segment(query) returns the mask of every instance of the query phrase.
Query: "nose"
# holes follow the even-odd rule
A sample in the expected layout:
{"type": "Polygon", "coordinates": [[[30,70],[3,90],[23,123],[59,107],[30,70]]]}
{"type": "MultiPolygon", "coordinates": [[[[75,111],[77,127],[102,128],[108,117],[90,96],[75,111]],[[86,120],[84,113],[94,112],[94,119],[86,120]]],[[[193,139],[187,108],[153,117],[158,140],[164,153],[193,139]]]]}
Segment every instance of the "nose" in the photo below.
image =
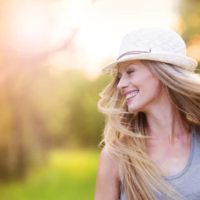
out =
{"type": "Polygon", "coordinates": [[[119,80],[118,84],[117,85],[117,89],[121,90],[122,89],[128,86],[129,84],[128,78],[124,75],[122,75],[119,80]]]}

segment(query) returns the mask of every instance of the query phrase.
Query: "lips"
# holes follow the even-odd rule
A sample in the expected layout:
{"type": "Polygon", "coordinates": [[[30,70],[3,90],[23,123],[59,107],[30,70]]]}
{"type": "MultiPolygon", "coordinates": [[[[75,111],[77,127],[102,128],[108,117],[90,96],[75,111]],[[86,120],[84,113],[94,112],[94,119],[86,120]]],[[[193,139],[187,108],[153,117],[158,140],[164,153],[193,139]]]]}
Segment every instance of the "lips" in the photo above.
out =
{"type": "Polygon", "coordinates": [[[131,101],[130,100],[136,96],[139,92],[139,90],[132,90],[125,93],[125,98],[127,102],[127,103],[131,101]]]}

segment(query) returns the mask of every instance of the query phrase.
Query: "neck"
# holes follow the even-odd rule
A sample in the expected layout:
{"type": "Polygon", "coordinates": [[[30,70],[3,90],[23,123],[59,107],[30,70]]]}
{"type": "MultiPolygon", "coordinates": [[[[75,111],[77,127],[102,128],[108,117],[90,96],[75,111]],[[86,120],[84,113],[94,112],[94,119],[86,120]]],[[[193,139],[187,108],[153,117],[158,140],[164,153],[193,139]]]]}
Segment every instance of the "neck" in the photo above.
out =
{"type": "Polygon", "coordinates": [[[167,138],[172,142],[175,138],[179,138],[189,133],[188,127],[189,128],[187,123],[183,120],[179,112],[175,106],[170,101],[165,98],[165,102],[161,102],[159,105],[158,103],[146,112],[147,122],[148,123],[147,134],[153,137],[154,138],[160,139],[167,138]]]}

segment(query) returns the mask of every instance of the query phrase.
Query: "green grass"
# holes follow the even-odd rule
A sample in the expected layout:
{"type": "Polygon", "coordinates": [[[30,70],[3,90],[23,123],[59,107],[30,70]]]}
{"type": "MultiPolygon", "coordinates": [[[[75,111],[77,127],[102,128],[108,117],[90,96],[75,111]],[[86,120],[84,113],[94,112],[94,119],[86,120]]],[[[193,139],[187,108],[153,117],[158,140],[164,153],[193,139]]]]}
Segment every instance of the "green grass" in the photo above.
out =
{"type": "Polygon", "coordinates": [[[55,151],[50,154],[48,163],[43,167],[32,170],[30,174],[26,180],[21,181],[17,181],[5,184],[0,184],[0,200],[94,200],[95,182],[96,174],[98,158],[98,151],[85,151],[55,151]]]}

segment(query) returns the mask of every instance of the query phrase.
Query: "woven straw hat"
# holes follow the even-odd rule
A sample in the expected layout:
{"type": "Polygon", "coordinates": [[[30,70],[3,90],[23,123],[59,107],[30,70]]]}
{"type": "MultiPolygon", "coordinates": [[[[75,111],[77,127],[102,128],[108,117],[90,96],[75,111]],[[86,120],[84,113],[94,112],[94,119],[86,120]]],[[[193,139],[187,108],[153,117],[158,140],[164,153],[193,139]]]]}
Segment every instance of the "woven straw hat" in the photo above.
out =
{"type": "Polygon", "coordinates": [[[197,61],[186,55],[186,47],[185,43],[181,37],[175,32],[173,30],[160,28],[145,28],[139,30],[128,33],[123,39],[120,48],[119,55],[115,62],[105,67],[103,71],[109,71],[116,67],[118,63],[133,60],[146,60],[157,61],[172,64],[183,68],[190,71],[194,71],[197,66],[197,61]]]}

